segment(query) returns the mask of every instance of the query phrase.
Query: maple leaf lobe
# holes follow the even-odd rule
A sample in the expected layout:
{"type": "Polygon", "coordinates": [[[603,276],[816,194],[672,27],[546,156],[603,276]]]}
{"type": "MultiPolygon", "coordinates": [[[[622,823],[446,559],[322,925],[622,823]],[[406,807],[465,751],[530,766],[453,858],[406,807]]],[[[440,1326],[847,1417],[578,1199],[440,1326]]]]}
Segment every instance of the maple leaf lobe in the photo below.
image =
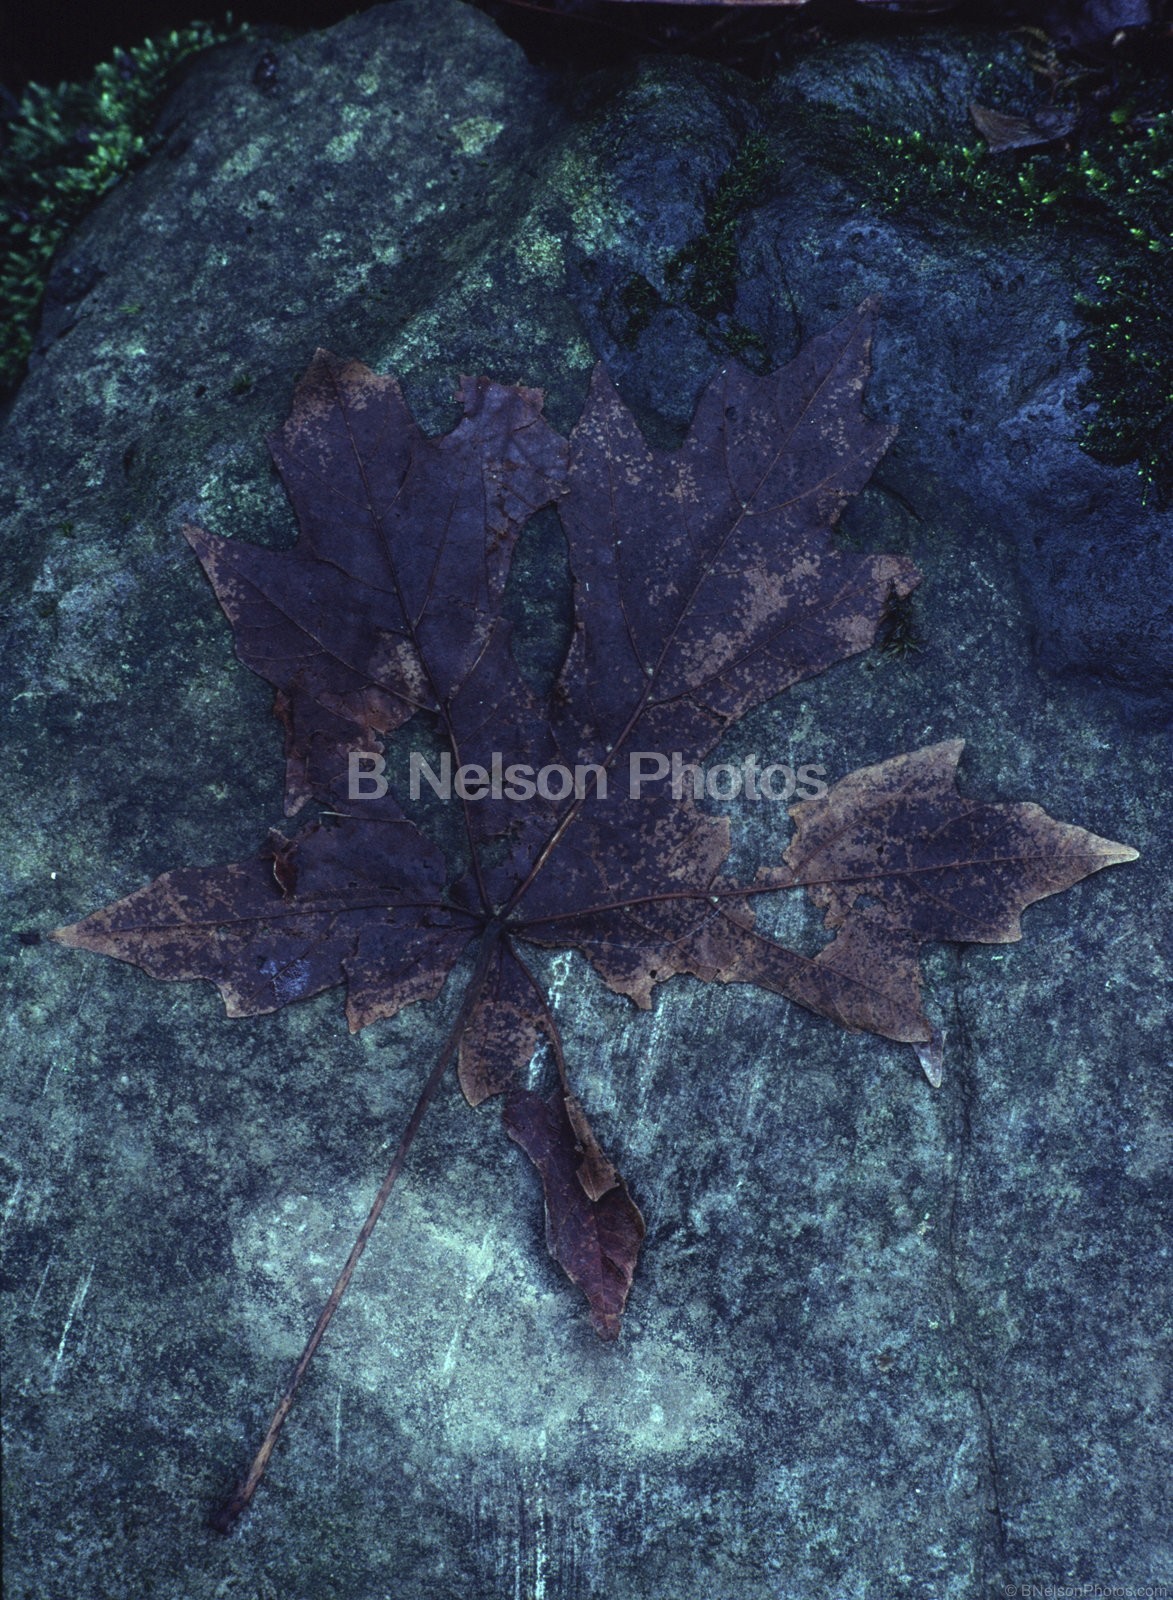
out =
{"type": "Polygon", "coordinates": [[[619,1336],[620,1323],[645,1230],[644,1220],[617,1173],[614,1182],[595,1195],[601,1173],[596,1163],[598,1147],[580,1106],[556,1090],[546,1098],[532,1091],[514,1090],[508,1095],[503,1115],[507,1133],[522,1147],[540,1173],[545,1198],[547,1246],[550,1254],[587,1297],[595,1330],[603,1339],[612,1340],[619,1336]],[[588,1140],[586,1151],[579,1138],[588,1140]]]}
{"type": "Polygon", "coordinates": [[[272,843],[249,860],[218,867],[176,869],[128,896],[55,933],[59,942],[132,962],[157,978],[175,982],[203,978],[218,987],[229,1016],[259,1015],[347,982],[350,1027],[395,1014],[404,1005],[435,996],[474,931],[468,919],[448,911],[441,902],[447,867],[440,851],[405,818],[369,824],[347,818],[331,829],[314,822],[280,846],[283,872],[296,886],[286,892],[275,876],[272,843]]]}
{"type": "Polygon", "coordinates": [[[238,657],[277,689],[275,712],[286,732],[287,812],[293,813],[311,797],[329,804],[344,798],[348,755],[355,750],[379,750],[379,736],[396,730],[420,710],[443,714],[459,736],[473,735],[484,718],[483,704],[509,699],[523,713],[526,693],[511,660],[501,602],[513,549],[524,521],[565,492],[567,445],[541,417],[541,391],[479,378],[462,380],[457,392],[464,416],[448,434],[428,438],[415,424],[396,381],[320,350],[296,390],[290,419],[268,442],[297,518],[300,536],[292,550],[270,550],[185,527],[234,630],[238,657]]]}
{"type": "Polygon", "coordinates": [[[1034,802],[998,803],[971,801],[958,792],[955,779],[964,741],[956,738],[855,771],[818,798],[789,808],[797,834],[783,858],[834,929],[878,908],[887,927],[921,942],[934,941],[999,943],[1021,939],[1020,912],[1037,900],[1059,892],[1104,867],[1138,858],[1136,850],[1052,818],[1034,802]]]}
{"type": "Polygon", "coordinates": [[[919,1010],[920,946],[927,942],[1009,942],[1021,938],[1020,914],[1030,903],[1061,891],[1106,866],[1137,859],[1138,851],[1053,819],[1035,803],[988,803],[968,800],[957,791],[956,776],[964,740],[950,740],[855,771],[818,798],[789,808],[797,831],[784,857],[794,883],[803,885],[835,936],[814,961],[841,982],[826,1013],[842,1024],[914,1043],[931,1084],[941,1082],[942,1051],[928,1021],[893,1027],[887,1013],[912,1014],[919,1010]]]}
{"type": "Polygon", "coordinates": [[[458,1047],[458,1078],[465,1097],[472,1107],[507,1090],[513,1084],[519,1070],[530,1062],[540,1037],[550,1026],[536,1004],[537,997],[531,980],[505,941],[500,941],[495,951],[491,966],[458,1047]]]}
{"type": "Polygon", "coordinates": [[[914,564],[898,556],[862,554],[834,547],[830,535],[847,502],[867,481],[896,431],[865,416],[861,401],[869,364],[875,307],[869,302],[826,333],[810,341],[786,367],[762,378],[733,363],[708,384],[681,449],[669,453],[650,447],[603,369],[596,368],[583,416],[571,434],[570,492],[560,506],[575,583],[575,632],[559,682],[553,717],[564,761],[600,760],[631,732],[635,717],[644,749],[680,750],[686,760],[697,760],[745,711],[871,644],[890,594],[905,596],[920,580],[914,564]]]}

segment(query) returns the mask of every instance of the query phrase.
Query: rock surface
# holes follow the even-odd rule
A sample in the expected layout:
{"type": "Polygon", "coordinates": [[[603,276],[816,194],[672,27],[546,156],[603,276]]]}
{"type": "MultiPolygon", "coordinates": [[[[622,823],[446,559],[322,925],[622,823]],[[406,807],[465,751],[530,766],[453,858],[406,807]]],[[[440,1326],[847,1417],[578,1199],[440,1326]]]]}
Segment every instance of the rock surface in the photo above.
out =
{"type": "MultiPolygon", "coordinates": [[[[938,38],[809,56],[765,88],[683,61],[582,82],[547,76],[456,0],[405,0],[275,48],[275,93],[254,85],[255,44],[201,59],[165,111],[162,150],[79,230],[58,262],[36,359],[3,433],[6,1012],[7,1576],[13,1600],[92,1594],[430,1600],[513,1595],[579,1600],[773,1600],[868,1594],[970,1600],[1038,1584],[1173,1585],[1168,1414],[1170,1082],[1165,1047],[1171,848],[1161,812],[1167,778],[1169,534],[1128,473],[1078,452],[1080,238],[1049,244],[862,210],[851,171],[825,153],[820,130],[852,109],[930,134],[961,118],[990,41],[938,38]],[[428,427],[446,427],[459,372],[542,385],[554,423],[569,429],[600,356],[657,443],[672,443],[732,342],[771,366],[871,292],[884,300],[869,405],[902,431],[843,535],[919,563],[921,652],[852,661],[745,719],[726,749],[824,764],[832,777],[905,749],[962,734],[969,793],[1024,800],[1141,849],[1142,858],[1029,910],[1021,945],[941,949],[931,961],[930,1004],[949,1031],[944,1086],[933,1092],[907,1049],[843,1033],[769,996],[678,980],[639,1015],[568,955],[546,961],[580,1094],[645,1212],[650,1230],[621,1344],[604,1347],[543,1248],[537,1183],[487,1107],[472,1115],[453,1085],[439,1099],[296,1410],[252,1515],[229,1542],[202,1523],[244,1462],[363,1214],[457,995],[348,1038],[335,995],[251,1022],[226,1021],[215,996],[34,939],[175,865],[245,856],[279,818],[279,733],[177,528],[187,519],[255,542],[286,542],[290,515],[263,448],[316,344],[398,373],[428,427]],[[772,152],[771,181],[734,218],[730,276],[699,313],[688,294],[720,184],[757,139],[772,152]]],[[[510,590],[530,670],[550,672],[565,632],[567,579],[556,518],[526,533],[510,590]]],[[[786,840],[786,817],[747,806],[735,816],[744,860],[772,859],[786,840]]],[[[798,940],[816,938],[811,919],[789,901],[777,913],[798,940]]]]}

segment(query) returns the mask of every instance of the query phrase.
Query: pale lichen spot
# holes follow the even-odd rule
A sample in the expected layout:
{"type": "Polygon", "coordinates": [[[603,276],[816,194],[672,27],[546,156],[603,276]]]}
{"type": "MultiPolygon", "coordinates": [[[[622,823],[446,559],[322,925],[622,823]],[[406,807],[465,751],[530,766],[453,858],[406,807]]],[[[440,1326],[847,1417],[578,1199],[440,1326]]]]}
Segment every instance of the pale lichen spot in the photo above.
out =
{"type": "Polygon", "coordinates": [[[241,178],[247,176],[267,162],[270,156],[269,140],[253,140],[229,156],[220,167],[217,176],[220,180],[241,178]]]}
{"type": "Polygon", "coordinates": [[[326,144],[323,154],[328,161],[341,162],[351,159],[357,147],[365,125],[370,117],[370,109],[360,104],[343,107],[342,114],[343,130],[326,144]]]}
{"type": "Polygon", "coordinates": [[[573,370],[584,370],[592,367],[595,359],[593,352],[585,340],[579,338],[570,340],[565,347],[563,360],[566,366],[573,370]]]}
{"type": "MultiPolygon", "coordinates": [[[[610,1362],[588,1360],[566,1335],[561,1289],[552,1295],[529,1235],[406,1185],[397,1197],[401,1227],[413,1243],[410,1258],[396,1258],[401,1296],[371,1294],[353,1299],[335,1347],[345,1366],[348,1390],[385,1406],[388,1416],[416,1413],[427,1417],[427,1448],[447,1451],[470,1471],[477,1462],[496,1459],[573,1461],[581,1445],[580,1419],[590,1417],[602,1450],[628,1463],[649,1464],[669,1456],[688,1461],[729,1446],[729,1407],[734,1377],[720,1354],[661,1330],[609,1351],[610,1362]],[[527,1358],[550,1380],[539,1386],[514,1381],[527,1358]]],[[[261,1341],[280,1348],[295,1347],[299,1322],[284,1306],[311,1303],[347,1244],[349,1224],[341,1220],[365,1197],[358,1193],[349,1209],[340,1194],[319,1197],[293,1189],[278,1206],[269,1203],[243,1215],[232,1244],[239,1265],[250,1274],[256,1297],[283,1309],[258,1321],[261,1341]]]]}
{"type": "Polygon", "coordinates": [[[578,152],[569,152],[557,165],[551,178],[552,188],[570,204],[575,239],[589,255],[600,254],[618,247],[636,222],[630,206],[610,191],[607,178],[578,152]]]}
{"type": "Polygon", "coordinates": [[[406,637],[383,633],[376,651],[372,655],[368,669],[375,683],[388,687],[394,694],[404,694],[421,703],[428,699],[428,685],[426,675],[416,649],[406,637]]]}
{"type": "Polygon", "coordinates": [[[449,131],[455,140],[461,153],[467,156],[479,156],[496,140],[505,127],[505,123],[482,116],[472,116],[452,124],[449,131]]]}
{"type": "Polygon", "coordinates": [[[323,153],[326,159],[336,162],[340,162],[350,159],[353,154],[361,135],[361,130],[353,129],[332,138],[327,144],[323,153]]]}
{"type": "Polygon", "coordinates": [[[564,267],[561,239],[538,226],[519,238],[514,247],[514,253],[519,264],[527,275],[544,278],[561,277],[564,267]]]}

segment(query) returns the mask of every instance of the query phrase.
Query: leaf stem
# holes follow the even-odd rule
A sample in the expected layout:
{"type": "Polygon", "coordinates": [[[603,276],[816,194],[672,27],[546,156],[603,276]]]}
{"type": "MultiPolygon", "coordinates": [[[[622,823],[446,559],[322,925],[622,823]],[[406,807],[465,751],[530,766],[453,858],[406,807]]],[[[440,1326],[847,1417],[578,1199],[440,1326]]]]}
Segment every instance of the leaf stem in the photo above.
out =
{"type": "Polygon", "coordinates": [[[492,922],[485,928],[475,968],[455,1021],[438,1058],[421,1091],[386,1174],[344,1266],[320,1314],[274,1412],[267,1431],[248,1472],[225,1503],[213,1513],[208,1522],[215,1531],[227,1535],[250,1502],[264,1474],[282,1428],[309,1365],[344,1294],[360,1258],[377,1223],[429,1105],[453,1057],[485,981],[501,932],[500,923],[492,922]]]}

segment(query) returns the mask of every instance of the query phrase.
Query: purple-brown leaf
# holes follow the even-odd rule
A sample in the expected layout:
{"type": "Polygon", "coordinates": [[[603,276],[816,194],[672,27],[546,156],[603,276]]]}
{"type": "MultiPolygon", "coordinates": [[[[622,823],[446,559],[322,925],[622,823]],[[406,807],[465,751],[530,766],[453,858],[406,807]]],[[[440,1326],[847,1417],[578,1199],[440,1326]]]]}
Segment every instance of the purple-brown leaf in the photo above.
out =
{"type": "Polygon", "coordinates": [[[440,905],[446,867],[441,853],[405,818],[366,823],[348,818],[332,828],[314,822],[289,841],[278,835],[253,859],[220,867],[179,869],[56,934],[61,942],[135,963],[155,977],[171,980],[205,979],[217,985],[231,1017],[261,1014],[346,982],[351,1029],[435,995],[475,931],[470,918],[440,905]]]}
{"type": "Polygon", "coordinates": [[[595,1331],[604,1339],[616,1339],[646,1226],[623,1181],[602,1154],[578,1102],[556,1090],[547,1098],[528,1090],[510,1092],[503,1115],[508,1134],[523,1148],[541,1175],[546,1209],[546,1237],[549,1253],[586,1295],[595,1331]]]}
{"type": "Polygon", "coordinates": [[[884,1023],[891,1008],[918,1004],[920,946],[927,942],[1009,942],[1021,939],[1020,912],[1035,901],[1063,890],[1104,867],[1137,859],[1137,851],[1053,819],[1034,803],[982,803],[964,798],[956,789],[956,770],[965,741],[955,739],[855,771],[821,797],[790,808],[798,830],[785,858],[795,884],[801,884],[837,935],[815,960],[817,965],[846,980],[831,1006],[814,1006],[846,1025],[927,1044],[932,1033],[897,1033],[884,1023]]]}
{"type": "Polygon", "coordinates": [[[532,736],[537,708],[512,662],[500,606],[513,549],[524,521],[564,490],[567,446],[543,421],[538,391],[464,378],[457,393],[465,416],[449,434],[430,440],[415,426],[396,382],[320,350],[296,391],[292,416],[269,444],[297,515],[300,536],[292,551],[273,551],[217,537],[197,527],[185,529],[233,626],[239,658],[274,685],[287,744],[287,812],[296,811],[308,798],[344,800],[349,752],[379,748],[378,736],[394,730],[421,709],[437,713],[464,760],[477,761],[503,718],[532,736]]]}
{"type": "Polygon", "coordinates": [[[688,773],[751,708],[870,646],[892,600],[910,594],[920,576],[907,558],[838,547],[833,526],[889,444],[893,430],[864,413],[874,311],[868,304],[807,344],[785,369],[763,378],[732,364],[710,381],[679,451],[652,448],[601,367],[569,445],[544,422],[538,392],[479,379],[461,380],[462,421],[439,439],[420,432],[395,381],[320,351],[296,392],[291,418],[270,442],[301,530],[294,549],[275,551],[185,529],[234,628],[239,657],[271,683],[286,742],[286,809],[317,801],[327,815],[290,838],[275,832],[251,862],[174,871],[57,935],[64,942],[132,961],[159,978],[214,981],[232,1015],[256,1014],[344,983],[352,1029],[437,994],[463,953],[477,946],[477,962],[448,1047],[470,1104],[506,1094],[505,1124],[542,1173],[550,1249],[587,1296],[597,1331],[615,1337],[644,1231],[639,1212],[572,1090],[555,1016],[521,948],[578,948],[610,987],[646,1009],[657,986],[677,974],[775,991],[838,1023],[914,1044],[937,1082],[942,1046],[920,1004],[919,952],[924,941],[1017,939],[1022,907],[1134,852],[1051,820],[1037,806],[969,802],[953,786],[960,740],[865,768],[791,811],[798,830],[783,859],[744,884],[727,877],[729,821],[699,810],[691,780],[666,781],[672,755],[688,773]],[[549,701],[536,696],[515,664],[501,606],[516,538],[534,510],[559,502],[574,576],[574,631],[549,701]],[[377,766],[385,736],[418,716],[457,768],[482,770],[456,806],[466,859],[452,862],[401,810],[404,773],[352,793],[352,757],[377,766]],[[752,911],[759,894],[805,889],[836,937],[813,959],[757,932],[752,911]],[[542,1046],[560,1079],[552,1096],[519,1087],[542,1046]],[[586,774],[582,784],[539,787],[534,773],[558,763],[586,774]]]}
{"type": "Polygon", "coordinates": [[[790,808],[798,832],[784,857],[795,878],[823,911],[828,928],[849,926],[863,917],[917,941],[1002,943],[1021,939],[1020,912],[1033,902],[1061,891],[1106,866],[1137,859],[1138,851],[1053,819],[1034,803],[990,803],[968,800],[956,790],[956,771],[965,742],[958,738],[855,771],[821,797],[790,808]]]}
{"type": "Polygon", "coordinates": [[[906,596],[920,579],[911,562],[896,556],[859,554],[835,547],[832,530],[849,499],[865,484],[895,431],[866,417],[861,402],[868,369],[875,308],[869,305],[809,343],[789,366],[763,379],[732,363],[705,390],[683,447],[674,453],[650,448],[602,369],[597,369],[586,408],[571,437],[570,489],[561,507],[575,581],[575,633],[555,698],[555,725],[563,761],[615,761],[616,748],[682,752],[685,762],[706,754],[732,722],[780,691],[871,645],[889,595],[906,596]]]}
{"type": "Polygon", "coordinates": [[[1077,119],[1072,112],[1045,109],[1029,119],[971,102],[969,108],[971,120],[985,138],[991,151],[997,153],[1009,150],[1041,147],[1065,138],[1074,131],[1077,119]]]}

